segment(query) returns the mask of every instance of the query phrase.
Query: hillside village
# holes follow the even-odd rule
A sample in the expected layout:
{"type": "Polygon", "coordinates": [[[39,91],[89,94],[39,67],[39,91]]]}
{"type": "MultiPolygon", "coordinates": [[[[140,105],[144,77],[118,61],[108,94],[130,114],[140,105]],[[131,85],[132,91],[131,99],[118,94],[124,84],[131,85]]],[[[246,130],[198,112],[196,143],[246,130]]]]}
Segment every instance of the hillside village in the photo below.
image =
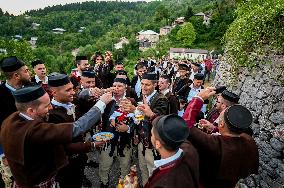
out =
{"type": "MultiPolygon", "coordinates": [[[[159,42],[160,38],[166,36],[177,26],[183,26],[186,22],[184,17],[178,17],[169,25],[164,26],[160,28],[158,33],[152,30],[142,30],[137,33],[136,38],[138,45],[140,51],[145,51],[151,48],[155,48],[156,44],[159,42]]],[[[185,59],[183,58],[192,59],[205,59],[204,54],[208,54],[208,51],[201,49],[174,48],[169,49],[169,54],[171,58],[180,59],[185,59]]],[[[212,12],[206,13],[201,12],[194,14],[195,17],[199,17],[203,19],[203,24],[207,26],[210,24],[210,19],[212,12]]],[[[125,37],[121,37],[119,41],[113,45],[116,50],[122,49],[124,45],[129,45],[129,40],[125,37]]],[[[51,32],[55,34],[63,35],[64,33],[69,31],[62,28],[54,28],[51,32]]],[[[34,36],[28,41],[33,49],[37,47],[36,42],[37,44],[38,37],[34,36]]],[[[38,30],[41,24],[33,22],[31,26],[32,30],[38,30]]],[[[22,35],[16,35],[12,37],[16,40],[22,40],[22,35]]],[[[87,28],[82,26],[78,30],[79,33],[81,33],[87,28]]],[[[31,17],[26,14],[25,19],[31,19],[31,17]]],[[[72,54],[79,50],[73,49],[72,54]]]]}

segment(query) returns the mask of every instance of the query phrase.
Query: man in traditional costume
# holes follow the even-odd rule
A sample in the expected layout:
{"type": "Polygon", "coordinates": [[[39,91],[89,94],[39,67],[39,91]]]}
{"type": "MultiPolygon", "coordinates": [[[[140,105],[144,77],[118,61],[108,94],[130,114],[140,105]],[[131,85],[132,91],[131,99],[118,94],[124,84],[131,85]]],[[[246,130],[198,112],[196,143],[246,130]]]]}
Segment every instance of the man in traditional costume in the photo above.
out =
{"type": "Polygon", "coordinates": [[[213,133],[218,132],[218,125],[220,113],[226,109],[226,108],[238,103],[239,99],[239,96],[227,90],[224,90],[221,94],[217,96],[216,104],[215,105],[208,113],[206,117],[206,121],[205,119],[200,120],[200,125],[205,129],[203,130],[209,133],[213,133]]]}
{"type": "Polygon", "coordinates": [[[220,135],[210,135],[200,130],[194,126],[196,118],[200,111],[204,100],[215,94],[214,88],[207,88],[194,97],[188,106],[183,117],[187,123],[188,128],[190,128],[190,131],[188,139],[198,151],[200,159],[200,187],[205,188],[234,188],[237,183],[241,178],[245,178],[251,174],[257,174],[259,165],[259,155],[257,146],[253,138],[249,135],[251,132],[252,115],[248,109],[240,105],[233,105],[229,107],[220,115],[218,127],[220,135]]]}
{"type": "Polygon", "coordinates": [[[24,62],[14,56],[13,56],[2,59],[0,66],[0,67],[3,73],[7,80],[3,83],[0,86],[0,126],[6,117],[7,118],[12,113],[17,111],[15,104],[15,100],[12,94],[15,90],[21,88],[25,85],[29,85],[31,82],[31,78],[30,73],[28,68],[24,63],[24,62]]]}
{"type": "Polygon", "coordinates": [[[146,66],[144,64],[140,63],[139,63],[135,66],[135,70],[137,74],[137,75],[134,76],[131,82],[131,87],[134,89],[137,96],[139,99],[141,96],[141,82],[142,76],[146,71],[146,66]]]}
{"type": "MultiPolygon", "coordinates": [[[[58,181],[61,188],[67,188],[71,187],[76,188],[81,188],[83,184],[86,187],[91,187],[92,183],[88,180],[84,174],[84,171],[87,160],[87,156],[86,153],[92,151],[102,143],[98,142],[89,142],[91,141],[84,142],[84,135],[82,134],[72,139],[72,143],[65,146],[68,157],[69,164],[60,170],[56,177],[56,181],[58,181]]],[[[76,114],[76,106],[72,103],[75,93],[73,89],[73,85],[70,81],[68,76],[64,74],[54,73],[49,75],[49,79],[48,84],[51,89],[53,97],[51,103],[53,108],[49,112],[49,123],[60,123],[75,122],[79,117],[77,112],[76,114]]]]}
{"type": "Polygon", "coordinates": [[[180,95],[178,94],[182,88],[191,84],[192,82],[188,77],[189,72],[189,68],[187,64],[179,64],[178,67],[178,71],[179,77],[174,81],[172,90],[174,94],[180,95]]]}
{"type": "Polygon", "coordinates": [[[99,187],[108,187],[109,183],[109,172],[113,163],[114,157],[116,156],[120,163],[120,178],[124,178],[128,173],[130,167],[131,147],[131,143],[133,136],[134,113],[131,117],[131,115],[123,110],[123,106],[121,104],[122,101],[127,99],[127,100],[131,101],[134,106],[135,104],[135,100],[129,97],[126,92],[127,88],[127,80],[122,78],[115,78],[113,84],[113,101],[108,104],[102,117],[102,131],[110,132],[114,134],[114,138],[103,148],[100,154],[99,174],[101,183],[99,187]]]}
{"type": "Polygon", "coordinates": [[[88,61],[88,60],[87,56],[76,56],[76,64],[77,68],[72,71],[71,74],[70,78],[72,85],[73,83],[74,89],[79,89],[80,87],[80,81],[82,74],[82,72],[88,70],[88,69],[90,65],[88,61]]]}
{"type": "Polygon", "coordinates": [[[161,160],[154,160],[154,170],[147,183],[144,188],[160,187],[167,188],[199,188],[199,161],[198,154],[196,150],[189,141],[186,141],[189,133],[186,123],[182,118],[174,114],[169,115],[157,117],[153,122],[151,141],[154,148],[158,151],[161,156],[161,160]]]}
{"type": "Polygon", "coordinates": [[[155,89],[157,85],[157,75],[155,74],[146,73],[142,77],[141,83],[143,100],[143,105],[140,106],[142,112],[144,107],[151,109],[151,114],[145,114],[145,118],[141,121],[137,127],[138,136],[139,140],[138,149],[138,153],[139,167],[141,171],[142,181],[143,185],[147,184],[146,183],[148,178],[152,173],[154,165],[154,158],[158,159],[159,155],[153,148],[151,141],[151,132],[152,126],[151,121],[157,116],[162,115],[166,115],[168,111],[168,101],[166,97],[162,94],[156,91],[155,89]]]}
{"type": "Polygon", "coordinates": [[[100,119],[105,107],[105,105],[111,101],[111,94],[104,94],[101,98],[87,113],[76,121],[71,123],[65,123],[55,124],[45,122],[51,107],[49,96],[41,86],[29,86],[17,90],[13,93],[18,111],[9,116],[3,123],[2,125],[0,137],[1,143],[15,181],[14,187],[45,187],[50,188],[54,186],[55,182],[55,177],[59,169],[60,169],[68,163],[67,157],[65,152],[64,145],[71,143],[73,138],[75,138],[89,129],[100,119]]]}
{"type": "MultiPolygon", "coordinates": [[[[17,110],[15,104],[15,100],[12,94],[15,90],[24,86],[24,85],[28,85],[31,84],[31,78],[30,73],[28,68],[24,63],[24,62],[14,56],[10,56],[10,57],[3,58],[0,63],[0,67],[3,74],[6,78],[6,81],[1,84],[0,87],[0,126],[5,119],[14,112],[18,111],[17,110]]],[[[4,155],[3,152],[2,146],[0,144],[0,149],[1,167],[2,175],[6,185],[7,186],[12,183],[11,174],[4,155]]],[[[0,186],[1,184],[1,179],[0,181],[0,186]]]]}
{"type": "Polygon", "coordinates": [[[163,75],[161,76],[160,76],[158,84],[159,88],[159,92],[165,95],[167,98],[169,102],[168,110],[168,114],[178,114],[179,106],[179,102],[177,97],[172,93],[170,89],[171,83],[171,79],[167,75],[163,75]]]}

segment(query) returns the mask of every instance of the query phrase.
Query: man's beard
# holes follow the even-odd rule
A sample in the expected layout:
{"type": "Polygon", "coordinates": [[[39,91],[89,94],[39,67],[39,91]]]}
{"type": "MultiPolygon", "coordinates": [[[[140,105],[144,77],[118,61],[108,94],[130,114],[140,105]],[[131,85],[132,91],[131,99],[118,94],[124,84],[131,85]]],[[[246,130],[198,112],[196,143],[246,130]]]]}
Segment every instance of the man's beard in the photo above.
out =
{"type": "Polygon", "coordinates": [[[49,118],[49,114],[45,114],[47,115],[39,115],[37,119],[45,122],[48,122],[49,118]]]}
{"type": "Polygon", "coordinates": [[[87,67],[85,68],[80,70],[83,71],[88,71],[90,69],[87,67]]]}
{"type": "Polygon", "coordinates": [[[24,86],[28,86],[32,85],[32,84],[31,80],[21,80],[22,85],[24,86]]]}

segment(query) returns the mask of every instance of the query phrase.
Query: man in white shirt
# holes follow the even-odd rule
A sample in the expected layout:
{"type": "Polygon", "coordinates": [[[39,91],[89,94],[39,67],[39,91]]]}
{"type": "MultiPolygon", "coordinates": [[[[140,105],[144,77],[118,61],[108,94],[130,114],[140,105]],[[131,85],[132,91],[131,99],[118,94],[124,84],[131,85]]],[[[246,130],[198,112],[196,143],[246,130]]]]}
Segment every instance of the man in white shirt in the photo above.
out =
{"type": "Polygon", "coordinates": [[[38,84],[47,84],[48,82],[48,77],[46,75],[47,73],[45,65],[43,61],[39,60],[36,60],[31,63],[31,64],[35,73],[35,75],[33,79],[32,77],[32,81],[38,84]]]}

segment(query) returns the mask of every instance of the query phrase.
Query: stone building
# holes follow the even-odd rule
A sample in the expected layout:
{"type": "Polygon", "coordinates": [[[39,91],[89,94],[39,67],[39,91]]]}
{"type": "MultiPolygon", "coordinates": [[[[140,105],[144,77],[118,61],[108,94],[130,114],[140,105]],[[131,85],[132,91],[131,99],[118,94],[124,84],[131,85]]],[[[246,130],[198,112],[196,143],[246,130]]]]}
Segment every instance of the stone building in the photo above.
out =
{"type": "Polygon", "coordinates": [[[123,45],[125,45],[129,44],[129,40],[125,37],[120,38],[120,40],[118,43],[114,44],[114,48],[117,49],[122,49],[123,47],[123,45]]]}
{"type": "Polygon", "coordinates": [[[38,39],[38,37],[31,37],[30,41],[28,42],[31,44],[32,48],[36,48],[36,46],[37,48],[36,43],[38,39]]]}
{"type": "Polygon", "coordinates": [[[204,12],[200,12],[194,15],[195,16],[202,17],[203,21],[203,24],[208,25],[210,24],[210,20],[211,16],[208,14],[202,13],[204,12]]]}
{"type": "Polygon", "coordinates": [[[233,75],[231,66],[230,66],[224,62],[221,63],[216,75],[214,82],[214,85],[224,85],[240,96],[240,103],[250,109],[254,118],[254,122],[252,126],[254,132],[254,136],[259,148],[260,160],[259,175],[253,175],[239,182],[239,187],[246,188],[246,187],[253,188],[259,187],[264,188],[284,188],[284,86],[284,56],[274,56],[266,60],[270,63],[259,65],[257,68],[250,70],[246,68],[241,68],[238,73],[233,75]]]}
{"type": "Polygon", "coordinates": [[[166,35],[170,33],[172,29],[172,27],[170,26],[163,26],[165,27],[161,27],[160,30],[160,36],[166,35]]]}
{"type": "Polygon", "coordinates": [[[141,50],[142,51],[155,46],[159,40],[159,34],[151,30],[149,30],[143,31],[143,30],[139,32],[138,33],[137,39],[139,43],[139,50],[141,50]]]}
{"type": "Polygon", "coordinates": [[[185,17],[180,17],[176,19],[172,24],[173,28],[174,27],[178,25],[183,25],[185,22],[185,17]]]}

